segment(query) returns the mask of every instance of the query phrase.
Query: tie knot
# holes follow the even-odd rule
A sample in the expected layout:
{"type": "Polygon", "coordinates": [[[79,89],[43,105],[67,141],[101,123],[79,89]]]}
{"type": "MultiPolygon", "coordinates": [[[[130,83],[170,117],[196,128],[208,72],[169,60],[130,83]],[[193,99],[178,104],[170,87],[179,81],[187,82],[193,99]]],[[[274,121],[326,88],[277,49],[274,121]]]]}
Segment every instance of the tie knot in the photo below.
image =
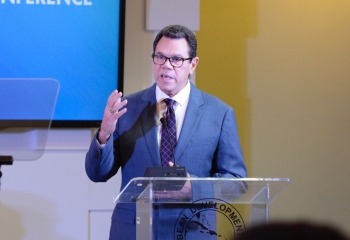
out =
{"type": "Polygon", "coordinates": [[[176,101],[170,98],[167,98],[163,100],[166,104],[168,108],[173,108],[173,106],[175,102],[176,101]]]}

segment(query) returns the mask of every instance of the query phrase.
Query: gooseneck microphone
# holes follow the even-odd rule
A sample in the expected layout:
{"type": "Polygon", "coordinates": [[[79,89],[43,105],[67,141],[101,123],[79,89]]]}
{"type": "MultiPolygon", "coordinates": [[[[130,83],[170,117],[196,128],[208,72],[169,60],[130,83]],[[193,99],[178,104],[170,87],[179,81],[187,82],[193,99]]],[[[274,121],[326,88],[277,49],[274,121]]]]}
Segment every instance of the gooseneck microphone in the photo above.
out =
{"type": "Polygon", "coordinates": [[[172,140],[171,140],[169,131],[167,122],[166,117],[166,113],[163,113],[163,117],[159,119],[162,124],[166,129],[167,136],[168,136],[172,151],[174,162],[174,166],[178,167],[178,165],[176,163],[176,159],[175,155],[174,146],[172,140]]]}

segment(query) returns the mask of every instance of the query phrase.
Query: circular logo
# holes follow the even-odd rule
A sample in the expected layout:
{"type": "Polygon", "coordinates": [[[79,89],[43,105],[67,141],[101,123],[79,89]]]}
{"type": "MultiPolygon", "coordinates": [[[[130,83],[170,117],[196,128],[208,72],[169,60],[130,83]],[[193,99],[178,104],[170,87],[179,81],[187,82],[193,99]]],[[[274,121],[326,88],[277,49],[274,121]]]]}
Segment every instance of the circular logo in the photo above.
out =
{"type": "Polygon", "coordinates": [[[209,199],[200,199],[188,205],[180,214],[177,219],[174,229],[174,239],[178,240],[181,239],[185,240],[200,239],[210,240],[211,239],[231,239],[235,238],[244,232],[246,228],[240,213],[229,203],[219,199],[207,198],[209,199]]]}

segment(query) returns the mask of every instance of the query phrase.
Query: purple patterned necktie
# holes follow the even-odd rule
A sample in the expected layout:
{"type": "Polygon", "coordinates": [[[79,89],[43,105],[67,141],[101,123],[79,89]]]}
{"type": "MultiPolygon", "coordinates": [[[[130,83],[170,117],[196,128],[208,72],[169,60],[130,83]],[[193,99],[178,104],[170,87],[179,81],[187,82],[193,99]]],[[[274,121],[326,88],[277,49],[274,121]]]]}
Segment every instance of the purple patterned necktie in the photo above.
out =
{"type": "Polygon", "coordinates": [[[177,142],[176,133],[176,124],[175,113],[173,107],[173,106],[175,102],[173,99],[168,98],[163,100],[166,104],[167,105],[166,120],[168,128],[169,133],[168,133],[166,128],[163,124],[161,131],[161,139],[160,154],[163,167],[164,166],[169,166],[169,160],[170,162],[173,156],[173,148],[175,148],[177,142]],[[170,141],[171,138],[171,143],[170,141]]]}

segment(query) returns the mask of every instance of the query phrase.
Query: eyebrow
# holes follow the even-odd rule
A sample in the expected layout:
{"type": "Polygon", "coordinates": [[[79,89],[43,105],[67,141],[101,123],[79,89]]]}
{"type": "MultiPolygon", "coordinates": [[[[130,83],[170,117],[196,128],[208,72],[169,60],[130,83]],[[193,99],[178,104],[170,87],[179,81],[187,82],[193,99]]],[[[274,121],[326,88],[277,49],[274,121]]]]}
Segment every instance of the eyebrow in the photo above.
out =
{"type": "MultiPolygon", "coordinates": [[[[181,54],[175,54],[173,55],[169,57],[175,57],[184,58],[181,54]]],[[[166,57],[168,56],[164,56],[166,55],[161,52],[157,52],[154,54],[158,55],[162,55],[162,56],[166,57]]]]}

